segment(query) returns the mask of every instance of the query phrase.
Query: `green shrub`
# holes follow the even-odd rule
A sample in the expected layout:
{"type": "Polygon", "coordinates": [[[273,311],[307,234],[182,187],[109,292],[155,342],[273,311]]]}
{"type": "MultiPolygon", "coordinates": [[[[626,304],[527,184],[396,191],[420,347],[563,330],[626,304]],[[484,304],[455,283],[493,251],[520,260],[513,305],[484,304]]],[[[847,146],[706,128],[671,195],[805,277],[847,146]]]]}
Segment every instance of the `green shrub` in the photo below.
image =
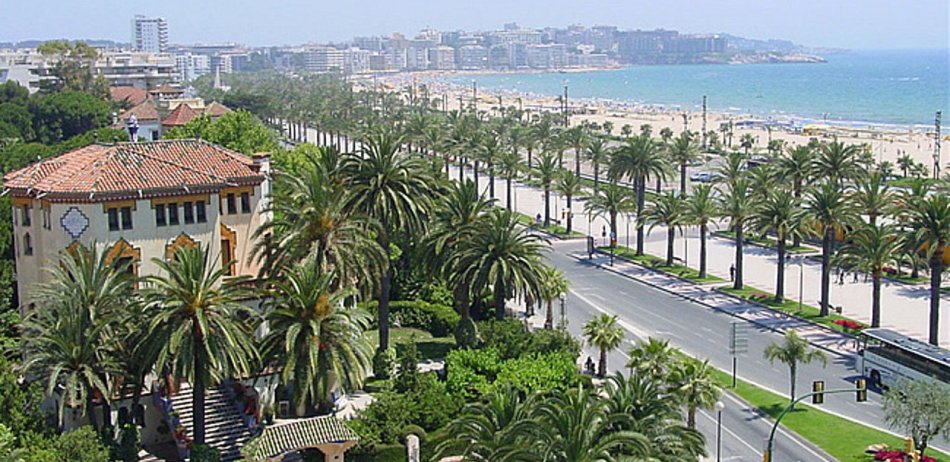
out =
{"type": "Polygon", "coordinates": [[[385,350],[377,350],[373,358],[373,373],[375,378],[382,379],[389,379],[392,375],[394,371],[396,362],[396,352],[394,348],[391,347],[385,350]]]}
{"type": "Polygon", "coordinates": [[[475,322],[470,318],[460,320],[456,327],[454,334],[457,346],[461,348],[470,348],[477,347],[481,340],[475,322]]]}
{"type": "Polygon", "coordinates": [[[422,427],[415,425],[409,425],[404,428],[402,436],[400,439],[400,443],[406,444],[406,438],[411,435],[414,435],[418,437],[420,442],[420,447],[427,439],[427,433],[422,427]]]}
{"type": "Polygon", "coordinates": [[[487,392],[491,384],[495,379],[501,367],[499,353],[493,348],[479,350],[463,349],[453,351],[448,354],[446,360],[446,388],[453,393],[461,393],[468,397],[478,396],[487,392]]]}
{"type": "Polygon", "coordinates": [[[541,329],[532,332],[526,350],[521,354],[538,354],[563,353],[575,359],[580,356],[582,344],[568,332],[560,329],[552,330],[547,330],[541,329]]]}
{"type": "Polygon", "coordinates": [[[544,354],[561,352],[571,355],[576,358],[580,355],[581,345],[576,339],[567,332],[562,330],[547,330],[541,329],[529,332],[522,322],[511,319],[501,321],[486,321],[478,323],[478,330],[481,337],[483,348],[496,348],[502,360],[512,359],[532,354],[544,354]]]}
{"type": "Polygon", "coordinates": [[[401,351],[399,359],[399,369],[393,381],[395,392],[404,393],[414,391],[419,387],[419,375],[418,368],[419,356],[416,344],[415,336],[412,336],[409,342],[402,344],[400,349],[401,351]]]}
{"type": "MultiPolygon", "coordinates": [[[[422,300],[391,301],[389,306],[390,314],[390,322],[392,326],[415,328],[425,330],[437,338],[452,335],[458,323],[460,318],[453,308],[449,306],[429,303],[422,300]]],[[[366,309],[373,314],[373,325],[378,327],[377,312],[378,302],[372,301],[365,304],[366,309]]]]}
{"type": "Polygon", "coordinates": [[[194,445],[190,452],[190,462],[220,462],[221,458],[220,452],[216,449],[208,445],[204,444],[205,445],[194,445]]]}
{"type": "Polygon", "coordinates": [[[525,392],[546,392],[569,389],[577,383],[578,374],[574,356],[561,352],[546,354],[532,354],[503,362],[495,383],[506,386],[511,385],[525,392]]]}

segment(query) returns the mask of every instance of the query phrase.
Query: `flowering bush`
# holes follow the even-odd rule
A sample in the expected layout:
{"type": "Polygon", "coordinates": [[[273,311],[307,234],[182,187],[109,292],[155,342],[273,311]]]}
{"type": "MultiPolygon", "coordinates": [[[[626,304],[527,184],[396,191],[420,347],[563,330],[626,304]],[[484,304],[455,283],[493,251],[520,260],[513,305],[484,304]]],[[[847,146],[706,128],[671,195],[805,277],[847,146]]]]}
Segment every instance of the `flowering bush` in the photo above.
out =
{"type": "Polygon", "coordinates": [[[842,327],[847,330],[852,331],[857,331],[862,330],[865,326],[858,322],[851,320],[843,319],[833,320],[833,323],[842,327]]]}
{"type": "MultiPolygon", "coordinates": [[[[902,451],[896,450],[886,450],[884,451],[878,451],[874,456],[874,460],[889,462],[903,462],[906,460],[911,460],[909,456],[902,451]]],[[[923,462],[938,462],[934,458],[927,456],[922,456],[920,460],[923,462]]]]}

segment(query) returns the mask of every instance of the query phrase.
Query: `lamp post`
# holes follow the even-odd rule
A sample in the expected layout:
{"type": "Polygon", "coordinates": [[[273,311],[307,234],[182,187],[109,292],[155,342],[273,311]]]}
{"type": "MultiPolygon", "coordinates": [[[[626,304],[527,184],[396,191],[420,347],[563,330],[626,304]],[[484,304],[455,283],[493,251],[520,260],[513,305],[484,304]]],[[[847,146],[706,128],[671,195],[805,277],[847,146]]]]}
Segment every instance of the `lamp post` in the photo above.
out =
{"type": "Polygon", "coordinates": [[[566,293],[561,293],[559,297],[560,303],[560,316],[559,329],[563,329],[566,328],[566,318],[565,309],[566,293]]]}
{"type": "Polygon", "coordinates": [[[801,313],[803,309],[803,263],[805,256],[800,254],[799,259],[800,278],[799,291],[799,303],[798,312],[801,313]]]}
{"type": "Polygon", "coordinates": [[[716,458],[717,462],[721,462],[722,433],[722,413],[726,406],[722,401],[718,401],[714,404],[714,408],[717,412],[717,443],[716,458]]]}

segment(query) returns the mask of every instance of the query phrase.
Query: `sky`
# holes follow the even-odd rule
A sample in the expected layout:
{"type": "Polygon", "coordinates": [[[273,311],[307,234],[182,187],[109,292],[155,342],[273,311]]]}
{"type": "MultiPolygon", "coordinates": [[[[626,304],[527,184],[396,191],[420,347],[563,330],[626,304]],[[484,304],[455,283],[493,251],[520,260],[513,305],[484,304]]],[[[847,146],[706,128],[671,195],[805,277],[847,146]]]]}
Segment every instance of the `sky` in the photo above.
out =
{"type": "Polygon", "coordinates": [[[447,30],[494,30],[511,21],[530,27],[607,24],[624,29],[649,29],[662,28],[695,33],[728,33],[745,37],[787,39],[806,46],[857,49],[950,48],[950,0],[510,0],[188,0],[126,1],[106,0],[0,0],[0,42],[58,38],[95,38],[129,42],[131,18],[136,14],[166,17],[171,42],[183,44],[236,42],[255,46],[340,41],[363,35],[388,35],[397,31],[411,36],[425,27],[447,30]]]}

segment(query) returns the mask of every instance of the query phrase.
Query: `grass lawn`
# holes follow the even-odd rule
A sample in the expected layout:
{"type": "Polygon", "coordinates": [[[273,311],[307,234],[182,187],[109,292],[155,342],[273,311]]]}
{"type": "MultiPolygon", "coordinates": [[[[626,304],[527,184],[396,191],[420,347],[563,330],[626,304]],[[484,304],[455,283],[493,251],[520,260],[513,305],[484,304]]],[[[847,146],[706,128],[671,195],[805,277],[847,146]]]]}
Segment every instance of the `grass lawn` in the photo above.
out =
{"type": "MultiPolygon", "coordinates": [[[[773,249],[777,249],[777,240],[769,236],[762,238],[750,236],[745,236],[749,241],[755,244],[773,249]]],[[[820,249],[807,245],[793,246],[790,241],[786,247],[786,251],[791,254],[809,253],[814,252],[819,252],[820,249]]],[[[713,231],[714,235],[732,240],[735,240],[735,234],[733,231],[725,230],[713,231]]]]}
{"type": "MultiPolygon", "coordinates": [[[[417,346],[419,354],[421,360],[432,359],[443,359],[449,351],[455,347],[455,340],[453,336],[443,337],[434,337],[428,332],[423,330],[410,328],[390,328],[390,344],[396,347],[398,354],[400,344],[408,343],[415,336],[417,346]]],[[[374,347],[378,345],[378,330],[371,330],[364,333],[364,336],[374,347]]]]}
{"type": "MultiPolygon", "coordinates": [[[[653,255],[645,254],[641,256],[637,256],[635,250],[624,246],[617,246],[615,249],[615,256],[630,260],[659,271],[697,283],[723,282],[724,280],[718,277],[707,274],[706,278],[700,278],[698,270],[682,265],[674,263],[672,266],[666,266],[665,259],[653,255]]],[[[610,247],[602,246],[597,249],[610,254],[610,247]]]]}
{"type": "MultiPolygon", "coordinates": [[[[566,228],[562,226],[553,224],[549,227],[537,226],[534,218],[519,212],[513,212],[517,218],[518,222],[530,228],[536,228],[560,238],[581,237],[584,235],[573,228],[571,233],[567,233],[566,228]]],[[[575,218],[575,224],[578,222],[575,218]]]]}
{"type": "MultiPolygon", "coordinates": [[[[917,178],[907,177],[887,181],[888,186],[895,188],[909,188],[917,178]]],[[[932,186],[937,182],[931,178],[922,178],[927,185],[932,186]]]]}
{"type": "MultiPolygon", "coordinates": [[[[796,410],[786,415],[781,424],[811,442],[842,462],[865,462],[873,459],[863,451],[871,444],[886,443],[890,448],[900,449],[904,447],[903,440],[888,434],[827,413],[806,405],[801,404],[796,406],[796,410]]],[[[735,389],[730,390],[746,401],[774,419],[784,410],[788,403],[788,398],[761,389],[739,379],[735,389]]],[[[725,389],[731,389],[731,374],[718,370],[714,370],[715,379],[725,389]]],[[[855,399],[854,394],[842,394],[825,395],[825,400],[842,399],[855,399]]],[[[932,457],[937,456],[942,460],[948,460],[948,455],[929,450],[927,455],[932,457]]]]}
{"type": "Polygon", "coordinates": [[[846,333],[853,333],[843,327],[832,322],[836,320],[850,320],[850,319],[836,314],[832,312],[826,317],[819,316],[820,312],[818,308],[805,304],[801,306],[801,311],[799,311],[799,301],[787,298],[781,303],[775,303],[774,294],[745,285],[743,289],[736,291],[731,285],[718,288],[722,291],[750,301],[760,303],[774,309],[803,318],[807,320],[830,328],[836,331],[846,333]]]}
{"type": "Polygon", "coordinates": [[[924,276],[912,277],[909,272],[898,275],[884,275],[885,279],[889,279],[904,283],[911,284],[924,284],[929,283],[929,278],[924,276]]]}

